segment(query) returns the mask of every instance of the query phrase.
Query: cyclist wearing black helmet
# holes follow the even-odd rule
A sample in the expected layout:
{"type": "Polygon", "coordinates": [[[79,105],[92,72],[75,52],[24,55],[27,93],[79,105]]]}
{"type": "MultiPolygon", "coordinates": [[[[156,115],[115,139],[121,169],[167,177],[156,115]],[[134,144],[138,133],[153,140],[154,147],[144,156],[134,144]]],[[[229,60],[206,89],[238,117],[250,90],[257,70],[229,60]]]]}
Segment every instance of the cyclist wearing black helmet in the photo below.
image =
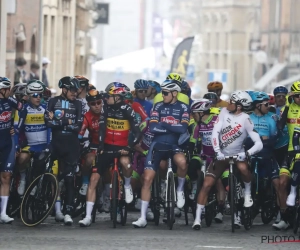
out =
{"type": "MultiPolygon", "coordinates": [[[[80,131],[82,122],[82,106],[80,101],[76,100],[77,92],[80,87],[79,82],[76,78],[67,76],[60,79],[58,86],[63,90],[60,96],[54,97],[49,100],[45,116],[46,125],[52,129],[52,159],[57,159],[63,162],[63,171],[61,170],[63,174],[66,188],[66,200],[65,198],[66,212],[64,218],[65,225],[72,225],[73,222],[71,217],[73,212],[74,190],[74,172],[75,172],[80,152],[78,133],[80,131]]],[[[56,206],[56,213],[61,213],[59,203],[56,206]]]]}

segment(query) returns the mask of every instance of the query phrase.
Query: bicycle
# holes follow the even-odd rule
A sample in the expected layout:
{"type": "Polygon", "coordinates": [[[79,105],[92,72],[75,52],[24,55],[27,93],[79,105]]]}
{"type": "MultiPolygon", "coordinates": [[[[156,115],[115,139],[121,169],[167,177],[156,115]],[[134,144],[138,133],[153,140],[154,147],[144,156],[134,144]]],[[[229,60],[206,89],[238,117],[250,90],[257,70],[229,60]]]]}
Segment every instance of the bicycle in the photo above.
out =
{"type": "Polygon", "coordinates": [[[29,227],[37,226],[45,220],[51,212],[56,200],[58,193],[58,182],[56,177],[51,173],[52,169],[51,160],[51,155],[49,151],[42,151],[38,159],[45,162],[45,172],[34,179],[25,192],[21,205],[21,219],[24,224],[29,227]]]}
{"type": "Polygon", "coordinates": [[[125,197],[124,182],[119,165],[119,158],[121,155],[119,151],[105,151],[102,153],[107,154],[111,154],[115,155],[112,171],[111,188],[110,196],[111,202],[111,219],[113,222],[113,228],[116,228],[118,212],[120,213],[121,217],[121,224],[123,227],[126,223],[127,219],[127,204],[125,201],[125,197]]]}

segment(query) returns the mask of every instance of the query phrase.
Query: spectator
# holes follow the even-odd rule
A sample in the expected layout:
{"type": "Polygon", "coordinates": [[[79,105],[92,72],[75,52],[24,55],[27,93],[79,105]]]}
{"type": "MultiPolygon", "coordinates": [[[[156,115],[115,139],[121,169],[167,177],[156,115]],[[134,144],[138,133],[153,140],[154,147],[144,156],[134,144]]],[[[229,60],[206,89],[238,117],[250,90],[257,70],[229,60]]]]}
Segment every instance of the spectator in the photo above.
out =
{"type": "Polygon", "coordinates": [[[14,85],[16,85],[18,83],[26,83],[26,72],[24,68],[27,63],[25,59],[23,58],[18,58],[15,60],[16,68],[14,75],[14,85]]]}
{"type": "Polygon", "coordinates": [[[49,85],[46,71],[48,64],[52,63],[51,62],[47,57],[43,57],[42,60],[43,69],[42,72],[42,82],[46,85],[44,86],[49,87],[49,85]]]}
{"type": "Polygon", "coordinates": [[[32,62],[30,68],[31,71],[30,72],[28,79],[28,81],[35,80],[39,80],[39,71],[40,67],[38,63],[36,62],[32,62]]]}

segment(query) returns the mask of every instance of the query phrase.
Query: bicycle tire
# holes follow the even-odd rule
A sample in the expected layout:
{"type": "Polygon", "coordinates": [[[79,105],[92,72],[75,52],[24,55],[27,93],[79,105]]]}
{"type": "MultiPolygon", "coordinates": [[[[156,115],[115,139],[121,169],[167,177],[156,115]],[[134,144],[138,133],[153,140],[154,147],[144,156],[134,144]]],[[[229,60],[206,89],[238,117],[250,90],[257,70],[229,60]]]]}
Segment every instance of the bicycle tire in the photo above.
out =
{"type": "Polygon", "coordinates": [[[184,186],[184,190],[185,200],[184,209],[185,221],[185,225],[188,225],[188,215],[189,207],[195,205],[192,203],[194,202],[189,199],[189,194],[190,192],[188,188],[187,181],[184,186]]]}
{"type": "Polygon", "coordinates": [[[127,219],[127,205],[124,199],[122,202],[120,202],[119,210],[121,215],[121,225],[124,226],[126,225],[127,219]]]}
{"type": "Polygon", "coordinates": [[[273,200],[267,200],[263,205],[261,211],[261,218],[263,223],[265,224],[269,224],[273,219],[275,215],[275,212],[273,206],[273,200]]]}
{"type": "Polygon", "coordinates": [[[230,182],[229,180],[230,186],[229,185],[230,193],[230,200],[231,216],[231,224],[232,232],[235,232],[234,218],[235,212],[235,194],[234,194],[236,189],[234,180],[234,176],[231,172],[229,175],[230,182]]]}
{"type": "MultiPolygon", "coordinates": [[[[56,201],[58,193],[58,184],[57,179],[53,174],[49,173],[45,173],[45,174],[39,176],[31,183],[26,191],[21,204],[21,219],[24,225],[31,227],[36,226],[43,222],[48,216],[51,212],[54,205],[56,201]],[[38,185],[40,180],[43,176],[42,185],[42,189],[44,189],[44,187],[49,188],[45,190],[47,191],[51,191],[52,197],[52,201],[50,201],[50,205],[48,199],[47,202],[47,208],[44,214],[39,217],[38,216],[36,220],[34,217],[36,216],[33,212],[33,215],[32,213],[33,219],[32,221],[28,216],[27,212],[30,207],[30,206],[36,208],[36,204],[33,205],[28,202],[35,200],[35,195],[31,195],[31,191],[38,185]],[[50,189],[48,185],[50,183],[51,187],[50,189]]],[[[48,196],[48,193],[42,195],[43,197],[44,198],[48,196]]],[[[35,193],[39,191],[40,190],[36,190],[35,193]]]]}
{"type": "Polygon", "coordinates": [[[208,204],[210,204],[205,207],[205,220],[207,227],[210,227],[212,223],[215,213],[215,205],[216,201],[213,196],[215,195],[211,194],[213,193],[209,194],[208,199],[208,204]]]}
{"type": "Polygon", "coordinates": [[[299,206],[296,211],[295,214],[294,218],[295,218],[294,220],[293,233],[296,234],[298,233],[298,231],[300,224],[300,206],[299,206]]]}
{"type": "Polygon", "coordinates": [[[174,193],[175,187],[174,178],[174,174],[175,173],[172,172],[168,173],[168,180],[167,203],[167,224],[169,229],[172,230],[174,222],[174,217],[175,201],[175,197],[174,193]]]}
{"type": "Polygon", "coordinates": [[[152,208],[153,206],[154,222],[157,227],[159,225],[160,213],[160,207],[159,196],[160,194],[159,189],[160,191],[159,182],[159,176],[157,173],[156,175],[153,182],[152,187],[153,197],[152,204],[153,202],[152,208]]]}
{"type": "Polygon", "coordinates": [[[197,187],[196,194],[194,198],[194,205],[192,209],[192,213],[195,220],[197,207],[197,202],[198,196],[202,187],[204,180],[204,174],[201,170],[199,177],[198,175],[197,183],[197,187]]]}
{"type": "Polygon", "coordinates": [[[16,179],[14,176],[11,181],[10,188],[10,197],[8,201],[7,208],[6,212],[8,216],[12,218],[19,217],[20,217],[20,207],[22,200],[17,191],[16,179]]]}
{"type": "Polygon", "coordinates": [[[119,185],[118,178],[118,174],[115,170],[113,173],[112,184],[112,191],[111,204],[112,218],[113,224],[113,228],[116,228],[117,220],[118,201],[118,193],[119,185]]]}

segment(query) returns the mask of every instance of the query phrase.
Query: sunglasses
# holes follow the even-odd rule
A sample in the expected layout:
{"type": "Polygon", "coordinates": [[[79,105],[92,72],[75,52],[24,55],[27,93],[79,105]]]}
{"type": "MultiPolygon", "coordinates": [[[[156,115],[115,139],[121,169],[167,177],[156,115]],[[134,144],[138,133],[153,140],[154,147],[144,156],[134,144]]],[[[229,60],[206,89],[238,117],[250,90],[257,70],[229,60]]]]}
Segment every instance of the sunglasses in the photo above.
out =
{"type": "Polygon", "coordinates": [[[147,93],[147,90],[140,90],[142,89],[138,90],[138,93],[147,93]]]}
{"type": "Polygon", "coordinates": [[[93,101],[89,103],[91,106],[94,106],[99,105],[97,106],[101,105],[101,101],[93,101]]]}
{"type": "Polygon", "coordinates": [[[287,96],[279,94],[274,97],[278,98],[285,98],[287,96]]]}
{"type": "Polygon", "coordinates": [[[34,98],[42,98],[43,96],[43,95],[38,93],[34,93],[34,94],[29,95],[34,98]]]}
{"type": "Polygon", "coordinates": [[[300,94],[294,94],[293,97],[298,98],[300,98],[300,94]]]}
{"type": "Polygon", "coordinates": [[[162,95],[164,96],[168,96],[170,92],[164,91],[162,91],[162,95]]]}
{"type": "Polygon", "coordinates": [[[268,107],[269,105],[268,101],[267,103],[261,103],[260,106],[263,106],[268,107]]]}

